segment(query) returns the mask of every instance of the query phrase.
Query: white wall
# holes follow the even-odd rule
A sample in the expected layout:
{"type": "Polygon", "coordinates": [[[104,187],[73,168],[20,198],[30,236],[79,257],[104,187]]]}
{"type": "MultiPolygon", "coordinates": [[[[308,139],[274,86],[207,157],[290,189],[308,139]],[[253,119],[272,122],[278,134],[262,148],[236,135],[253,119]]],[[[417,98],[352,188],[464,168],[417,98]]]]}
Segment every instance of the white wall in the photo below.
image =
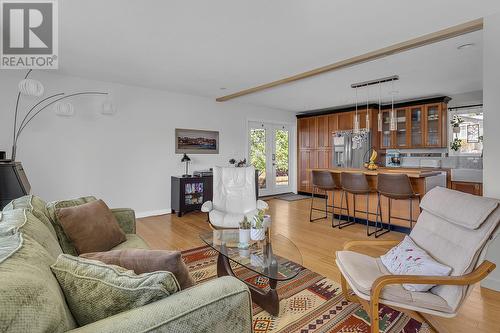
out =
{"type": "MultiPolygon", "coordinates": [[[[500,13],[485,18],[484,25],[484,34],[483,38],[484,44],[483,75],[484,111],[484,159],[483,157],[484,169],[483,175],[484,181],[484,194],[489,197],[500,198],[500,149],[498,144],[500,141],[500,133],[499,129],[500,121],[500,41],[500,13]]],[[[500,236],[488,248],[487,258],[500,266],[500,236]]],[[[483,286],[500,291],[500,268],[497,268],[482,284],[483,286]]]]}
{"type": "MultiPolygon", "coordinates": [[[[42,72],[33,72],[32,77],[42,81],[46,89],[45,97],[50,93],[98,90],[110,92],[119,113],[111,117],[99,114],[103,97],[77,97],[72,100],[77,114],[71,118],[57,117],[50,109],[33,122],[18,142],[18,160],[22,161],[32,186],[32,192],[49,201],[91,194],[104,199],[111,207],[130,207],[141,213],[170,209],[170,176],[183,174],[184,166],[180,161],[181,155],[174,154],[174,128],[186,128],[220,130],[220,153],[216,155],[189,155],[192,159],[191,170],[207,168],[217,165],[226,165],[231,156],[239,160],[245,157],[247,149],[247,119],[295,124],[295,114],[286,111],[246,105],[233,102],[218,103],[211,99],[137,87],[94,81],[42,72]]],[[[25,72],[19,71],[0,71],[0,150],[6,150],[10,156],[13,114],[17,85],[25,72]]],[[[292,138],[293,146],[291,150],[295,155],[295,133],[292,138]]],[[[23,106],[32,104],[34,100],[30,99],[23,106]]],[[[295,174],[290,178],[295,184],[295,174]]],[[[294,161],[291,169],[296,170],[294,161]]]]}

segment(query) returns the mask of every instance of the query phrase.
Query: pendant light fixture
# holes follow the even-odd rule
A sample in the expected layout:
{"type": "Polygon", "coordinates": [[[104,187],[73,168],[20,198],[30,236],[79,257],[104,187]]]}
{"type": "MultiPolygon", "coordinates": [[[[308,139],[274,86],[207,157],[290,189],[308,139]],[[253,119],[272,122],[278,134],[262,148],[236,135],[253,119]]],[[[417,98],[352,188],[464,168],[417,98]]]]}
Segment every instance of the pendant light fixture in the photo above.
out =
{"type": "Polygon", "coordinates": [[[369,103],[369,85],[366,86],[367,91],[366,108],[365,124],[367,125],[365,127],[367,132],[368,131],[370,130],[370,120],[369,103]]]}
{"type": "Polygon", "coordinates": [[[395,92],[394,87],[394,80],[392,80],[391,83],[392,83],[391,100],[391,104],[390,123],[390,131],[396,131],[397,129],[397,119],[394,108],[394,96],[395,92]]]}
{"type": "Polygon", "coordinates": [[[358,110],[358,89],[356,86],[355,91],[355,113],[354,118],[353,131],[355,134],[359,133],[360,128],[358,110]]]}
{"type": "MultiPolygon", "coordinates": [[[[357,89],[359,88],[366,87],[367,91],[366,92],[366,128],[365,128],[368,132],[371,127],[372,115],[369,111],[369,99],[370,97],[369,86],[378,84],[379,88],[379,108],[377,116],[377,123],[378,131],[381,132],[383,126],[382,103],[382,84],[391,81],[392,83],[393,91],[394,93],[394,81],[400,80],[398,75],[392,75],[394,76],[385,77],[377,79],[367,81],[359,82],[351,84],[351,88],[355,89],[355,113],[353,121],[353,133],[359,133],[360,129],[360,116],[358,113],[358,94],[357,89]]],[[[390,112],[391,126],[391,130],[396,130],[397,125],[397,121],[396,114],[394,110],[394,95],[392,98],[392,109],[390,112]]]]}
{"type": "Polygon", "coordinates": [[[379,97],[378,102],[379,108],[377,118],[377,122],[378,131],[381,132],[382,132],[382,124],[383,126],[382,120],[381,103],[381,84],[380,80],[378,84],[379,88],[379,97]]]}

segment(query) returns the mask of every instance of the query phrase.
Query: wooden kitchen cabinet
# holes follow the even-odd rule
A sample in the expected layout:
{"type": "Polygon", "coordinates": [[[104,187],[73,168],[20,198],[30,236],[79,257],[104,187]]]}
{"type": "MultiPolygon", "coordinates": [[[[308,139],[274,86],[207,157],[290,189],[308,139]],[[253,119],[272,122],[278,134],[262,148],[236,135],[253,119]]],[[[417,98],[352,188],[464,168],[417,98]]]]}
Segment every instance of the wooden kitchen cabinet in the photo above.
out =
{"type": "Polygon", "coordinates": [[[353,119],[354,113],[352,112],[345,112],[343,113],[339,113],[338,116],[338,130],[352,130],[353,128],[353,119]]]}
{"type": "Polygon", "coordinates": [[[317,164],[317,151],[310,149],[300,149],[298,155],[299,162],[298,165],[298,190],[304,192],[312,192],[312,175],[310,169],[318,167],[317,164]]]}
{"type": "Polygon", "coordinates": [[[409,108],[401,108],[395,110],[396,120],[396,130],[393,135],[393,142],[395,143],[392,145],[396,148],[410,148],[410,125],[409,108]]]}
{"type": "Polygon", "coordinates": [[[309,117],[307,118],[302,118],[298,119],[298,125],[297,123],[298,130],[298,134],[299,148],[316,148],[317,144],[317,117],[309,117]]]}
{"type": "Polygon", "coordinates": [[[331,163],[332,155],[332,151],[333,150],[330,149],[326,150],[317,150],[316,152],[316,156],[315,161],[317,161],[317,168],[327,168],[331,167],[332,161],[331,163]]]}
{"type": "Polygon", "coordinates": [[[317,148],[325,148],[330,147],[330,139],[331,135],[329,132],[329,117],[330,116],[326,115],[325,116],[321,116],[317,117],[317,148]]]}
{"type": "Polygon", "coordinates": [[[441,103],[435,104],[425,105],[424,112],[424,147],[447,147],[447,120],[446,109],[441,103]]]}
{"type": "Polygon", "coordinates": [[[482,196],[483,194],[483,187],[481,183],[465,182],[452,181],[451,183],[451,187],[454,191],[455,190],[475,195],[482,196]]]}
{"type": "Polygon", "coordinates": [[[410,127],[410,144],[412,148],[416,148],[423,147],[424,141],[423,120],[424,108],[421,106],[417,106],[413,107],[409,108],[410,127]]]}

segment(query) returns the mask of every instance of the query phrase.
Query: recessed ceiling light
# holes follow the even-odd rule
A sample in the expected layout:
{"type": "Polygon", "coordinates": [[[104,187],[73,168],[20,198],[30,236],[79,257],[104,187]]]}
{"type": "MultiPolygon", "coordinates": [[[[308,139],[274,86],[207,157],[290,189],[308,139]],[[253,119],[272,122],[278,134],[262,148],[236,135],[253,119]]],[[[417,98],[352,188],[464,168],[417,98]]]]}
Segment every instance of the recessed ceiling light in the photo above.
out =
{"type": "Polygon", "coordinates": [[[460,45],[456,48],[459,50],[461,50],[473,47],[474,46],[476,45],[473,43],[467,43],[465,44],[460,45]]]}

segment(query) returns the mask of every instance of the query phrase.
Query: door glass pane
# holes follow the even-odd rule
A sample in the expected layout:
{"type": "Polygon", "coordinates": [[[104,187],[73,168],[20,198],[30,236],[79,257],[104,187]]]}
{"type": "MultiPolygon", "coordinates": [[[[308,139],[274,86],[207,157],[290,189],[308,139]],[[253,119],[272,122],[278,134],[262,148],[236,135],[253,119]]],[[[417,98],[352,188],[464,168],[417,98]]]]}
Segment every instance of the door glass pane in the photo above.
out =
{"type": "Polygon", "coordinates": [[[407,145],[406,134],[406,110],[402,109],[402,110],[396,110],[397,124],[396,140],[398,148],[399,147],[403,147],[407,145]]]}
{"type": "Polygon", "coordinates": [[[289,182],[289,134],[288,130],[278,129],[275,133],[275,159],[276,181],[276,185],[281,186],[288,186],[289,182]]]}
{"type": "Polygon", "coordinates": [[[422,109],[420,108],[415,108],[411,109],[411,141],[413,146],[418,146],[422,145],[422,109]]]}
{"type": "Polygon", "coordinates": [[[260,128],[258,129],[250,129],[250,164],[254,166],[258,172],[259,178],[258,176],[259,189],[266,189],[266,129],[260,128]]]}
{"type": "Polygon", "coordinates": [[[438,145],[439,143],[439,111],[437,106],[430,106],[427,110],[427,145],[438,145]]]}

